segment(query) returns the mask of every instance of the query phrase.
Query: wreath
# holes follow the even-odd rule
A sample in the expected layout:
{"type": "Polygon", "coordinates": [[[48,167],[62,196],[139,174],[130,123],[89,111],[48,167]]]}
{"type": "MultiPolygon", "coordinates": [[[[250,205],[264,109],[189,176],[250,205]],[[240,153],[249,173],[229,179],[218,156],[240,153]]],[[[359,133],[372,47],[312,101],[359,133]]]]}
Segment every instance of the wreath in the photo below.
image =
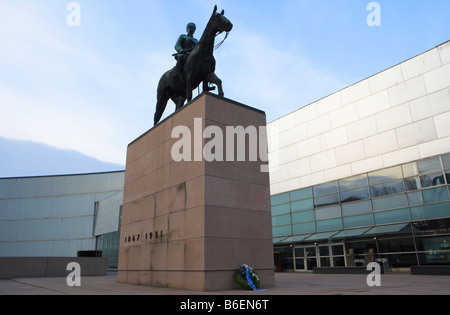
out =
{"type": "Polygon", "coordinates": [[[260,280],[256,272],[252,268],[245,264],[239,266],[235,274],[235,279],[237,282],[243,289],[248,290],[258,290],[260,286],[260,280]]]}

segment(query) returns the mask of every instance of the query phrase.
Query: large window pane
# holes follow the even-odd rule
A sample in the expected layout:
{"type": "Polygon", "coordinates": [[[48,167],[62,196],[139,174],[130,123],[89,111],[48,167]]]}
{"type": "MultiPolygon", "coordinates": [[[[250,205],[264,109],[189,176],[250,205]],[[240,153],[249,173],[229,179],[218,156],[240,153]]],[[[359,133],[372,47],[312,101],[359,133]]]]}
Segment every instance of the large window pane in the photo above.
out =
{"type": "Polygon", "coordinates": [[[377,243],[380,253],[399,252],[411,252],[415,251],[414,240],[410,237],[403,237],[401,238],[378,239],[377,243]]]}
{"type": "Polygon", "coordinates": [[[437,158],[433,158],[421,161],[418,162],[418,166],[420,173],[435,171],[441,169],[441,163],[439,157],[435,157],[437,158]]]}
{"type": "Polygon", "coordinates": [[[425,203],[432,203],[441,201],[445,201],[449,200],[449,196],[447,186],[442,186],[444,187],[440,187],[431,189],[427,189],[422,191],[424,204],[425,203]]]}
{"type": "Polygon", "coordinates": [[[370,187],[372,197],[380,197],[393,194],[404,192],[404,185],[402,180],[398,181],[375,185],[370,187]]]}
{"type": "Polygon", "coordinates": [[[403,209],[393,210],[374,213],[375,223],[376,224],[386,224],[390,223],[407,222],[410,220],[408,208],[403,209]]]}
{"type": "Polygon", "coordinates": [[[297,258],[301,258],[305,257],[304,248],[295,248],[295,257],[297,258]]]}
{"type": "Polygon", "coordinates": [[[291,212],[298,211],[313,209],[314,208],[313,203],[313,199],[307,199],[303,200],[294,202],[291,203],[291,212]]]}
{"type": "Polygon", "coordinates": [[[364,187],[364,188],[355,189],[355,190],[344,191],[340,193],[340,199],[342,203],[360,200],[368,199],[369,197],[369,191],[368,187],[364,187]]]}
{"type": "Polygon", "coordinates": [[[338,194],[337,193],[335,194],[327,195],[319,197],[314,198],[314,203],[316,207],[321,207],[336,204],[340,203],[339,202],[338,194]]]}
{"type": "Polygon", "coordinates": [[[423,220],[428,219],[441,218],[450,217],[450,203],[437,203],[439,204],[423,205],[425,206],[414,207],[410,208],[411,216],[412,220],[423,220]]]}
{"type": "Polygon", "coordinates": [[[339,181],[339,187],[341,191],[344,190],[348,190],[360,187],[367,186],[368,184],[368,180],[367,175],[359,175],[361,176],[357,176],[345,179],[339,181]]]}
{"type": "Polygon", "coordinates": [[[341,216],[341,207],[339,206],[333,206],[329,207],[325,207],[318,209],[315,210],[316,220],[332,218],[341,216]]]}
{"type": "Polygon", "coordinates": [[[326,231],[342,229],[342,219],[340,218],[335,218],[337,219],[324,220],[320,221],[316,221],[317,230],[318,232],[322,231],[326,231]]]}
{"type": "Polygon", "coordinates": [[[402,194],[398,195],[390,196],[389,197],[377,198],[372,200],[373,208],[374,211],[381,210],[397,208],[408,206],[407,205],[406,195],[402,194]]]}
{"type": "Polygon", "coordinates": [[[338,191],[338,182],[336,181],[334,182],[328,183],[320,185],[315,186],[314,189],[314,196],[324,195],[325,194],[334,193],[338,191]]]}
{"type": "Polygon", "coordinates": [[[271,207],[272,211],[272,215],[278,215],[290,213],[290,204],[288,203],[286,204],[274,206],[271,207]]]}
{"type": "Polygon", "coordinates": [[[320,246],[319,249],[319,255],[322,256],[328,256],[330,255],[329,251],[329,247],[328,245],[326,246],[320,246]]]}
{"type": "Polygon", "coordinates": [[[448,155],[443,155],[442,158],[443,164],[445,169],[450,169],[450,154],[446,154],[448,155]]]}
{"type": "Polygon", "coordinates": [[[284,193],[282,194],[271,196],[271,203],[272,205],[276,205],[285,203],[289,202],[289,193],[284,193]]]}
{"type": "Polygon", "coordinates": [[[442,172],[435,172],[437,173],[428,174],[420,176],[420,180],[421,182],[422,188],[430,187],[432,186],[445,185],[445,181],[444,176],[442,172]]]}
{"type": "MultiPolygon", "coordinates": [[[[417,245],[420,251],[426,251],[437,252],[443,250],[449,250],[450,242],[450,236],[446,235],[443,236],[439,235],[440,236],[436,236],[422,237],[417,239],[417,245]]],[[[441,259],[448,263],[449,261],[450,255],[440,256],[441,259]]]]}
{"type": "Polygon", "coordinates": [[[343,218],[344,226],[345,228],[349,228],[365,226],[369,226],[373,225],[373,218],[372,214],[365,214],[363,215],[358,215],[354,216],[346,217],[343,218]]]}
{"type": "Polygon", "coordinates": [[[389,181],[391,181],[402,178],[402,170],[400,166],[396,167],[395,167],[369,173],[369,181],[371,185],[389,181]]]}
{"type": "Polygon", "coordinates": [[[306,222],[310,221],[314,221],[314,210],[309,210],[311,211],[307,211],[292,213],[292,222],[295,223],[306,222]]]}
{"type": "Polygon", "coordinates": [[[291,225],[287,225],[285,226],[273,227],[272,229],[273,233],[273,237],[285,236],[289,236],[292,234],[291,231],[291,225]]]}
{"type": "Polygon", "coordinates": [[[443,231],[449,230],[450,228],[450,218],[444,218],[446,219],[430,220],[415,222],[413,222],[416,231],[416,235],[432,235],[439,234],[443,231]]]}
{"type": "Polygon", "coordinates": [[[276,216],[272,217],[272,224],[273,226],[277,226],[291,224],[291,218],[290,214],[288,214],[286,215],[276,216]]]}
{"type": "Polygon", "coordinates": [[[407,193],[408,203],[408,205],[412,206],[416,205],[420,205],[423,204],[422,194],[421,191],[417,191],[415,192],[407,193]]]}
{"type": "Polygon", "coordinates": [[[292,231],[294,235],[301,234],[312,233],[316,232],[315,222],[306,222],[308,223],[293,224],[292,227],[292,231]]]}
{"type": "Polygon", "coordinates": [[[410,177],[418,175],[419,173],[418,167],[416,162],[411,163],[407,164],[406,164],[402,166],[403,174],[404,177],[410,177]]]}
{"type": "Polygon", "coordinates": [[[341,245],[336,245],[332,246],[332,254],[335,255],[344,255],[344,253],[343,246],[341,245]]]}
{"type": "Polygon", "coordinates": [[[407,178],[403,181],[405,182],[405,187],[407,191],[412,191],[420,189],[420,184],[419,177],[413,177],[409,178],[407,178]]]}
{"type": "Polygon", "coordinates": [[[371,203],[370,200],[356,202],[344,204],[342,206],[342,210],[343,216],[351,215],[356,214],[368,212],[372,211],[371,207],[371,203]]]}
{"type": "Polygon", "coordinates": [[[312,198],[312,188],[310,187],[308,188],[307,188],[290,192],[290,200],[293,201],[305,199],[310,198],[312,198]]]}

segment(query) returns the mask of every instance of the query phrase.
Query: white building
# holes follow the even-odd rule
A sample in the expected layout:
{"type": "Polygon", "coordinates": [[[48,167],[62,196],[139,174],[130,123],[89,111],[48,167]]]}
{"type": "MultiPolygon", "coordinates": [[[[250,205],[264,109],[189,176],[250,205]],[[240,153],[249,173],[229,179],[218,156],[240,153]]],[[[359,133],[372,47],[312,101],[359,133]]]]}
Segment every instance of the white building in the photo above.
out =
{"type": "MultiPolygon", "coordinates": [[[[423,256],[434,246],[422,245],[425,238],[411,237],[414,231],[402,232],[406,229],[417,228],[422,222],[419,218],[417,206],[425,207],[421,220],[440,219],[441,238],[435,241],[445,244],[450,241],[448,221],[450,217],[450,207],[447,184],[450,177],[450,111],[450,41],[424,53],[304,107],[269,124],[269,154],[271,165],[270,173],[274,232],[274,243],[282,245],[290,245],[292,249],[283,247],[284,267],[291,269],[309,269],[314,265],[328,265],[349,263],[344,252],[356,248],[358,244],[348,244],[346,236],[362,239],[369,237],[373,239],[380,235],[375,229],[384,226],[384,230],[407,235],[405,242],[415,244],[407,250],[397,249],[395,253],[386,248],[375,249],[378,244],[367,245],[365,249],[373,249],[378,257],[395,258],[401,265],[431,261],[423,256]],[[385,194],[374,193],[374,177],[386,176],[385,182],[399,183],[401,187],[385,194]],[[418,186],[413,189],[407,186],[410,179],[418,182],[418,186]],[[314,259],[303,258],[309,250],[314,251],[314,259]],[[413,194],[420,195],[421,202],[412,203],[413,194]],[[424,182],[427,176],[433,176],[430,184],[424,182]],[[327,244],[319,248],[318,241],[327,244]],[[332,248],[335,243],[344,248],[332,248]],[[340,253],[333,257],[333,249],[340,253]],[[351,199],[342,199],[352,193],[351,199]],[[322,189],[332,185],[331,190],[322,189]],[[390,171],[400,173],[388,175],[390,171]],[[348,190],[356,186],[359,190],[348,190]],[[322,190],[326,196],[319,196],[322,190]],[[380,203],[386,203],[381,209],[380,203]]],[[[450,263],[450,252],[438,251],[441,262],[450,263]]],[[[355,254],[365,254],[361,251],[355,254]]]]}

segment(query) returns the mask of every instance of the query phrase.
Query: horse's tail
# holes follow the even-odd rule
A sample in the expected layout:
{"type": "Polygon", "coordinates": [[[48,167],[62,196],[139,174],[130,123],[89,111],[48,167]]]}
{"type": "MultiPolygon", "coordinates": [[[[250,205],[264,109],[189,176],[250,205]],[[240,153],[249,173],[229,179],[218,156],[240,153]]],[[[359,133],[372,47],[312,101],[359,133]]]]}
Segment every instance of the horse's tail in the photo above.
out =
{"type": "Polygon", "coordinates": [[[170,96],[169,91],[169,83],[170,85],[169,79],[170,71],[167,71],[160,79],[157,90],[157,100],[156,109],[154,117],[154,125],[156,126],[160,120],[163,114],[170,96]]]}

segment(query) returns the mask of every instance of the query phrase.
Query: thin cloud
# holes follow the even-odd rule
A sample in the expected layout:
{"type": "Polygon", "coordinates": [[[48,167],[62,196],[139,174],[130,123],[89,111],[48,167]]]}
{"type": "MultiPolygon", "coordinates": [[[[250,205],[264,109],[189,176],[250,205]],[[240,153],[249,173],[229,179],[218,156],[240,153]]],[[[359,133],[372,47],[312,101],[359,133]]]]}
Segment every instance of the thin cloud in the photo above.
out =
{"type": "Polygon", "coordinates": [[[281,50],[271,45],[262,34],[254,33],[244,33],[238,30],[231,35],[229,40],[225,42],[226,48],[217,54],[218,64],[217,74],[222,76],[226,96],[238,100],[265,111],[269,121],[273,120],[289,113],[315,100],[332,93],[343,87],[345,83],[326,69],[320,67],[310,62],[299,53],[281,50]]]}

